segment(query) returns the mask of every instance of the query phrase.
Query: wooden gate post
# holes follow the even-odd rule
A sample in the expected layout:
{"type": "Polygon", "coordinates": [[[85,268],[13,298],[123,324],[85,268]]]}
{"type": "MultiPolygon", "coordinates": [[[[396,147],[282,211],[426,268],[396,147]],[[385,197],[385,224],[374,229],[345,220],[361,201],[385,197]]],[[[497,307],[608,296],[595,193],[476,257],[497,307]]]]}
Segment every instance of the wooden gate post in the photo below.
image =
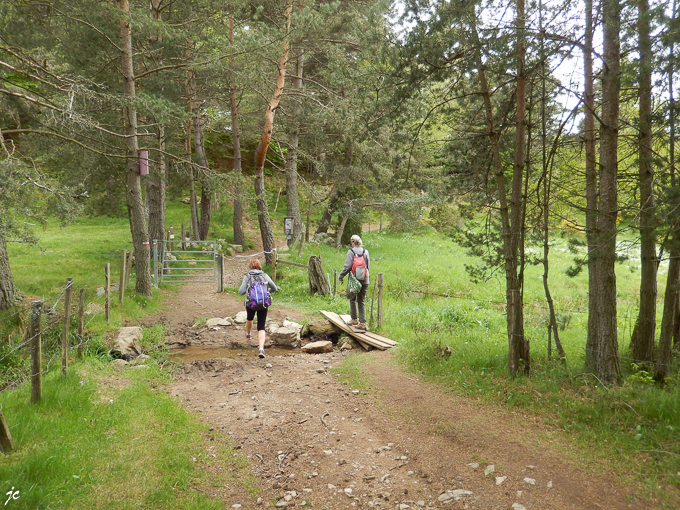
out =
{"type": "Polygon", "coordinates": [[[181,249],[182,251],[186,251],[186,241],[185,243],[186,236],[185,227],[184,223],[181,223],[181,249]]]}
{"type": "Polygon", "coordinates": [[[106,263],[105,268],[105,318],[107,323],[110,322],[110,263],[106,263]]]}
{"type": "Polygon", "coordinates": [[[42,394],[42,363],[41,340],[41,314],[43,301],[31,301],[30,322],[31,354],[31,403],[37,403],[41,400],[42,394]]]}
{"type": "Polygon", "coordinates": [[[66,279],[66,288],[64,300],[64,315],[62,331],[62,374],[67,375],[68,363],[69,335],[71,307],[71,302],[73,279],[74,278],[70,277],[66,279]]]}
{"type": "Polygon", "coordinates": [[[13,450],[12,436],[10,432],[9,427],[3,414],[0,408],[0,446],[3,452],[7,453],[13,450]]]}
{"type": "Polygon", "coordinates": [[[377,320],[377,324],[378,328],[381,328],[383,320],[382,294],[383,290],[383,273],[378,273],[378,301],[377,320]]]}
{"type": "Polygon", "coordinates": [[[84,311],[85,303],[84,299],[85,293],[85,289],[81,288],[79,292],[78,319],[78,339],[77,354],[77,358],[82,358],[83,354],[84,323],[84,311]]]}

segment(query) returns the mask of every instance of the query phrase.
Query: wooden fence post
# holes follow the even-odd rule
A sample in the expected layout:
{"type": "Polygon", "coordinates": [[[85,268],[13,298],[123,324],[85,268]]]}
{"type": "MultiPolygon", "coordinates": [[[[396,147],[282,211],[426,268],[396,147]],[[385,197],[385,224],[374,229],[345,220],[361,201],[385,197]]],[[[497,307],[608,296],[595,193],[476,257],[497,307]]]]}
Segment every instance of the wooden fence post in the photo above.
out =
{"type": "Polygon", "coordinates": [[[64,316],[62,332],[62,374],[67,375],[68,363],[69,335],[71,307],[71,302],[73,279],[74,278],[70,277],[67,279],[64,303],[64,316]]]}
{"type": "Polygon", "coordinates": [[[333,288],[332,296],[335,297],[337,293],[337,279],[338,273],[337,269],[334,269],[334,273],[333,288]]]}
{"type": "Polygon", "coordinates": [[[275,283],[276,281],[277,262],[278,260],[278,253],[276,249],[273,249],[272,268],[272,279],[275,283]]]}
{"type": "Polygon", "coordinates": [[[37,403],[41,400],[42,394],[42,362],[41,339],[41,314],[43,301],[31,301],[30,322],[31,354],[31,403],[37,403]]]}
{"type": "Polygon", "coordinates": [[[375,295],[376,285],[377,287],[376,282],[374,282],[372,291],[371,304],[371,308],[369,324],[369,329],[372,329],[373,325],[374,309],[375,295]]]}
{"type": "Polygon", "coordinates": [[[378,301],[377,320],[377,324],[378,328],[381,328],[383,320],[382,294],[383,290],[383,273],[378,273],[378,301]]]}
{"type": "Polygon", "coordinates": [[[106,322],[110,322],[110,263],[106,263],[105,268],[105,316],[106,322]]]}
{"type": "Polygon", "coordinates": [[[125,279],[124,284],[125,282],[125,286],[126,290],[129,285],[129,278],[132,266],[132,263],[134,255],[135,249],[134,251],[134,246],[132,246],[128,253],[127,263],[126,264],[125,279]]]}
{"type": "Polygon", "coordinates": [[[186,251],[186,245],[185,241],[186,237],[185,227],[184,223],[181,223],[181,249],[182,251],[186,251]]]}
{"type": "Polygon", "coordinates": [[[0,446],[3,452],[7,453],[13,450],[12,437],[7,423],[3,413],[0,408],[0,446]]]}
{"type": "Polygon", "coordinates": [[[78,319],[78,338],[77,357],[82,359],[83,353],[84,326],[84,314],[85,302],[84,298],[85,294],[85,289],[81,288],[79,292],[78,319]]]}
{"type": "Polygon", "coordinates": [[[123,249],[121,255],[121,264],[119,286],[119,302],[123,304],[125,288],[124,282],[125,284],[126,266],[127,254],[127,250],[123,249]]]}

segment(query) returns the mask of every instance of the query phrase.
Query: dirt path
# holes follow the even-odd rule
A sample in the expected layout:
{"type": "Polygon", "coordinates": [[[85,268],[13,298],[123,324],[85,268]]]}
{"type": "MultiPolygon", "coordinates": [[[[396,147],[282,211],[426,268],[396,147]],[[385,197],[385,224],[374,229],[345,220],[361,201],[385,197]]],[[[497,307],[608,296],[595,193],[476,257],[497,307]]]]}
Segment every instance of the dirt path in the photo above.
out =
{"type": "MultiPolygon", "coordinates": [[[[652,503],[630,503],[628,488],[617,485],[613,476],[587,474],[562,461],[547,429],[536,420],[446,394],[401,371],[393,364],[391,352],[306,354],[296,351],[259,360],[255,348],[222,358],[185,363],[184,372],[167,390],[215,431],[223,433],[248,459],[261,491],[260,500],[235,487],[205,488],[206,492],[224,500],[227,507],[248,508],[270,507],[275,500],[277,507],[340,509],[367,508],[525,509],[529,510],[652,509],[652,503]],[[342,385],[332,371],[347,356],[366,356],[365,370],[372,383],[364,393],[342,385]]],[[[192,326],[198,318],[233,316],[242,309],[242,301],[229,294],[217,294],[210,286],[194,284],[169,297],[167,310],[146,322],[165,322],[172,330],[170,341],[189,341],[193,344],[228,345],[232,340],[241,342],[245,332],[232,326],[199,334],[192,326]]],[[[294,311],[281,309],[274,304],[270,316],[301,321],[294,311]]],[[[239,282],[248,259],[243,259],[232,266],[234,282],[239,282]]]]}

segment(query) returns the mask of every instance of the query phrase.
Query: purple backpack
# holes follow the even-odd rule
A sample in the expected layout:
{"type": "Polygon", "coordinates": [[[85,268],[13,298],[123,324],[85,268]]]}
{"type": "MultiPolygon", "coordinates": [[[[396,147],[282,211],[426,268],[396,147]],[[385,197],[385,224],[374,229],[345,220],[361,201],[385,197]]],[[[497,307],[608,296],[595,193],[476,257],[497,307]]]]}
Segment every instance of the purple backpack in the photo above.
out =
{"type": "Polygon", "coordinates": [[[245,296],[245,307],[254,310],[263,310],[267,308],[271,305],[272,301],[271,295],[269,291],[267,281],[258,276],[252,276],[250,279],[245,296]]]}

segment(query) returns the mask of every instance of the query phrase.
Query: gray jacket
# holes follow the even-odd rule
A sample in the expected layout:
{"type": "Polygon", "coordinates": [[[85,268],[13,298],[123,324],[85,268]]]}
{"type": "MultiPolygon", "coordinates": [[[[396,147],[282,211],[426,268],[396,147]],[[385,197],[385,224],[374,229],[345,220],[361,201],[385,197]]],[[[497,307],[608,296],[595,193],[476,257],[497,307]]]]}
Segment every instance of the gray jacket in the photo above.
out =
{"type": "Polygon", "coordinates": [[[361,282],[364,286],[369,284],[370,270],[370,258],[368,250],[362,247],[354,247],[349,249],[347,253],[343,269],[339,275],[339,279],[343,279],[351,270],[353,265],[354,253],[357,255],[363,255],[366,261],[367,275],[366,279],[361,282]]]}
{"type": "Polygon", "coordinates": [[[278,289],[276,285],[273,281],[264,271],[255,269],[251,269],[244,277],[241,285],[239,289],[239,294],[244,295],[248,288],[249,283],[253,276],[257,276],[264,277],[264,279],[267,283],[268,288],[271,293],[276,292],[278,289]]]}

